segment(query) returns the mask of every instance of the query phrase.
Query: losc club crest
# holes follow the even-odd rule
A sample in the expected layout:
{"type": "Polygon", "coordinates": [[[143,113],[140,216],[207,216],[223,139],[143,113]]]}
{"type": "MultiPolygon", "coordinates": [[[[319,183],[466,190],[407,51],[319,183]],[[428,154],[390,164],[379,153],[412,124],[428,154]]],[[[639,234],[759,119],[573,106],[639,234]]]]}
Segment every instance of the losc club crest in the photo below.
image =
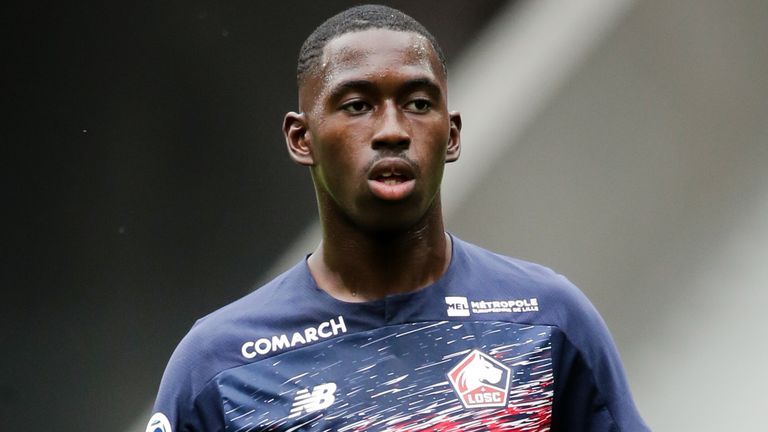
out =
{"type": "Polygon", "coordinates": [[[448,373],[448,378],[459,397],[465,408],[500,407],[507,407],[511,372],[510,368],[489,356],[477,350],[474,350],[448,373]]]}

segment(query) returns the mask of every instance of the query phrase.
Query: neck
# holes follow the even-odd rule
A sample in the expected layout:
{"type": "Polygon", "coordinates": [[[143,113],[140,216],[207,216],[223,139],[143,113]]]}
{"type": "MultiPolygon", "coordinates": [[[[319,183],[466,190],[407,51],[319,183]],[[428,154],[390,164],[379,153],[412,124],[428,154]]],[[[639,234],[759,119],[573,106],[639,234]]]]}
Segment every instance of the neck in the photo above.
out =
{"type": "Polygon", "coordinates": [[[346,223],[323,223],[323,240],[308,260],[310,271],[318,286],[332,296],[342,301],[359,302],[381,299],[388,295],[415,291],[436,281],[447,270],[451,257],[450,238],[445,234],[439,201],[437,199],[434,206],[419,223],[408,229],[396,231],[376,232],[365,231],[346,223]]]}

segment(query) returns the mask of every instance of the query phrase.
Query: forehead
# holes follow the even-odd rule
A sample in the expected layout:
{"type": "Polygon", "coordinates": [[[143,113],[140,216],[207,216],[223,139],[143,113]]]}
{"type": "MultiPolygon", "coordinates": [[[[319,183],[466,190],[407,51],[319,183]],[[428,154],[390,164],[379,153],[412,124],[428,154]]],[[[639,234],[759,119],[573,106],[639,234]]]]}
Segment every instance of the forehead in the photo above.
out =
{"type": "Polygon", "coordinates": [[[417,33],[397,31],[385,29],[371,29],[362,31],[343,34],[329,41],[324,48],[318,75],[325,84],[329,84],[346,75],[373,75],[393,70],[412,70],[431,75],[435,79],[442,77],[442,67],[436,53],[429,40],[417,33]]]}
{"type": "Polygon", "coordinates": [[[399,61],[405,64],[426,66],[431,68],[433,60],[437,60],[437,56],[429,40],[416,33],[390,30],[386,29],[370,29],[362,31],[346,33],[331,40],[324,46],[321,69],[355,66],[359,66],[361,62],[379,60],[399,61]]]}

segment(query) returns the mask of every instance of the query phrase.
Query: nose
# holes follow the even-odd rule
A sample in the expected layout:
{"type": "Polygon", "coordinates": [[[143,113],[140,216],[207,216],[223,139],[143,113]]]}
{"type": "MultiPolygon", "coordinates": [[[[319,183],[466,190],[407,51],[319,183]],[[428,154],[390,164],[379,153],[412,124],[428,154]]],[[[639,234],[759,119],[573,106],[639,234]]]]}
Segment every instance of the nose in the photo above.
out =
{"type": "Polygon", "coordinates": [[[399,108],[395,103],[387,103],[377,117],[374,134],[372,138],[372,145],[374,149],[388,148],[405,149],[410,145],[411,139],[408,124],[403,112],[399,108]]]}

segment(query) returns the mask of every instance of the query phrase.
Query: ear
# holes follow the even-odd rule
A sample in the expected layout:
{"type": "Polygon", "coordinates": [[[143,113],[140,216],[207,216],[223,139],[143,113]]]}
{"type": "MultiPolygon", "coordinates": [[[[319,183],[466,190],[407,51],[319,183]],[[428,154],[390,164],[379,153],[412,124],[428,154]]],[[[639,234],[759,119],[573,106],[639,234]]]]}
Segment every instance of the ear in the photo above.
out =
{"type": "Polygon", "coordinates": [[[285,138],[288,151],[291,158],[295,163],[305,166],[313,166],[314,162],[311,150],[311,137],[307,125],[307,119],[304,113],[289,112],[285,115],[283,125],[283,131],[285,138]]]}
{"type": "Polygon", "coordinates": [[[462,125],[461,114],[457,111],[449,111],[450,125],[449,141],[446,152],[446,162],[454,162],[459,158],[461,147],[461,143],[460,134],[462,125]]]}

